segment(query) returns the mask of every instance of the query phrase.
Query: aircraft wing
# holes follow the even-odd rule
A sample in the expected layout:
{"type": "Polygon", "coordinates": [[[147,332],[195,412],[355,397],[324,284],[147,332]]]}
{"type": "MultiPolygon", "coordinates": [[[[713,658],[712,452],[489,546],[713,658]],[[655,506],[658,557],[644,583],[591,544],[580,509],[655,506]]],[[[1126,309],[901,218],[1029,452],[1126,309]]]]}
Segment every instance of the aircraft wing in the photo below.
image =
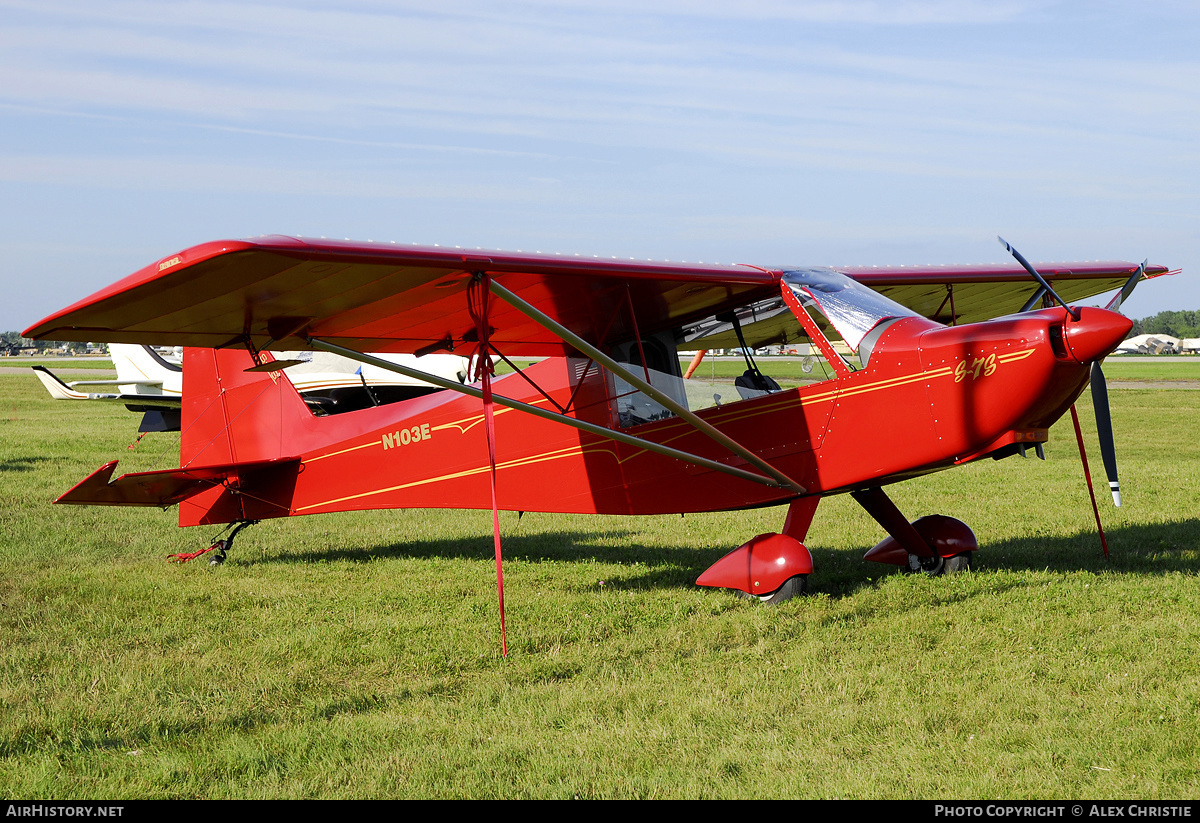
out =
{"type": "MultiPolygon", "coordinates": [[[[603,348],[634,336],[633,306],[641,335],[683,326],[748,303],[778,297],[781,269],[739,265],[673,263],[274,237],[198,245],[163,259],[29,328],[24,335],[35,339],[147,343],[219,348],[246,344],[275,351],[306,348],[305,337],[314,337],[362,352],[471,352],[476,327],[467,310],[466,290],[474,272],[487,271],[495,281],[592,344],[603,348]]],[[[1037,287],[1017,265],[1009,267],[838,269],[927,316],[949,320],[951,290],[958,322],[1002,315],[1017,310],[1037,287]]],[[[517,356],[560,355],[569,350],[560,338],[509,305],[496,300],[491,307],[492,342],[507,354],[517,356]]],[[[1045,275],[1066,298],[1079,299],[1119,287],[1137,267],[1134,263],[1047,266],[1045,275]]],[[[1150,267],[1149,275],[1166,273],[1164,267],[1150,267]]]]}
{"type": "MultiPolygon", "coordinates": [[[[918,267],[836,267],[839,271],[926,317],[947,324],[973,323],[1018,312],[1040,286],[1019,266],[961,265],[918,267]]],[[[1124,262],[1082,262],[1078,263],[1035,263],[1034,267],[1046,278],[1065,301],[1075,303],[1122,287],[1137,268],[1136,264],[1124,262]]],[[[1170,273],[1165,266],[1147,266],[1145,276],[1151,278],[1170,273]]]]}

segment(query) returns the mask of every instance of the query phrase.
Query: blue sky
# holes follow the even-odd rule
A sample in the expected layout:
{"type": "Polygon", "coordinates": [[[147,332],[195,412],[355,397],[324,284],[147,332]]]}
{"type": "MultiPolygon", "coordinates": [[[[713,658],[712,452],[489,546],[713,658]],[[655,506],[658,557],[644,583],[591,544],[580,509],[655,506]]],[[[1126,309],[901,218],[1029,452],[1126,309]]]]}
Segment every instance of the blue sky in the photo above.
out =
{"type": "Polygon", "coordinates": [[[1200,6],[1194,3],[876,2],[687,1],[291,2],[0,0],[0,250],[8,299],[0,305],[0,329],[19,329],[163,256],[202,241],[274,233],[682,260],[839,265],[997,262],[1006,260],[999,233],[1034,260],[1151,259],[1185,273],[1142,286],[1125,308],[1132,317],[1200,305],[1200,6]]]}

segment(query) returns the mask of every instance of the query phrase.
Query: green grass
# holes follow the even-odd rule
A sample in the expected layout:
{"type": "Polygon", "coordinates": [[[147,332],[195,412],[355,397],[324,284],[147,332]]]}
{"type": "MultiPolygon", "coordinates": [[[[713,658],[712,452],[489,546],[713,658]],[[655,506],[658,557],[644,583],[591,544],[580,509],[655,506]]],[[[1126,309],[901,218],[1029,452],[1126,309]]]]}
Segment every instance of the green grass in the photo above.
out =
{"type": "MultiPolygon", "coordinates": [[[[1126,506],[1102,505],[1113,557],[1101,558],[1069,421],[1054,428],[1045,460],[987,461],[892,487],[891,495],[910,518],[938,511],[965,519],[981,538],[976,572],[945,578],[910,577],[860,559],[883,533],[848,497],[822,501],[808,541],[816,562],[812,596],[769,609],[690,582],[733,545],[782,525],[782,509],[677,517],[613,518],[502,513],[510,657],[500,659],[489,516],[483,512],[374,512],[266,522],[243,533],[224,567],[167,564],[165,554],[205,546],[217,529],[177,529],[174,511],[54,507],[49,501],[105,461],[121,456],[123,471],[165,467],[176,461],[177,436],[151,434],[132,452],[136,416],[106,405],[50,401],[32,376],[1,376],[0,462],[0,795],[12,798],[135,797],[735,797],[1190,798],[1200,793],[1196,742],[1200,737],[1200,446],[1195,435],[1200,392],[1114,389],[1112,399],[1126,506]]],[[[1085,397],[1079,411],[1090,430],[1091,411],[1085,397]]]]}
{"type": "Polygon", "coordinates": [[[8,358],[0,358],[0,367],[10,368],[40,366],[48,368],[52,371],[62,369],[88,369],[113,370],[112,360],[107,357],[100,357],[91,359],[65,358],[33,358],[12,357],[8,358]]]}
{"type": "Polygon", "coordinates": [[[1200,357],[1190,356],[1161,356],[1150,360],[1146,359],[1130,360],[1118,356],[1107,358],[1103,364],[1103,370],[1107,379],[1117,381],[1127,380],[1148,381],[1200,381],[1200,357]]]}

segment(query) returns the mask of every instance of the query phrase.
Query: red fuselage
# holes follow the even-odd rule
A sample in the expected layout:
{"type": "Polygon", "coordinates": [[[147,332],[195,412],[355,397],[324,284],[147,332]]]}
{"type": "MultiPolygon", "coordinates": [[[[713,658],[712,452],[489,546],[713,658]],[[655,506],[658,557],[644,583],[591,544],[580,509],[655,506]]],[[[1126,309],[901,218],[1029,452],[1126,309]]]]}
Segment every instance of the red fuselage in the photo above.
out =
{"type": "MultiPolygon", "coordinates": [[[[953,328],[914,316],[893,323],[878,340],[866,368],[835,379],[701,411],[700,416],[818,496],[883,484],[980,458],[1012,444],[1041,442],[1088,382],[1089,364],[1113,349],[1131,326],[1123,316],[1086,308],[1077,322],[1061,308],[1044,310],[953,328]]],[[[385,406],[326,417],[313,416],[284,378],[242,371],[251,363],[246,351],[189,349],[185,355],[182,463],[184,467],[277,460],[278,466],[250,471],[228,483],[192,497],[180,504],[180,525],[375,508],[491,508],[491,496],[483,411],[479,400],[446,391],[385,406]]],[[[511,410],[496,409],[498,506],[505,510],[619,514],[649,514],[736,509],[784,502],[796,496],[791,490],[761,485],[511,410]]],[[[611,376],[583,358],[551,358],[530,366],[524,373],[571,416],[614,427],[611,376]]],[[[681,419],[669,418],[626,429],[630,434],[735,466],[748,466],[681,419]]],[[[518,374],[494,379],[495,393],[549,408],[551,403],[518,374]]]]}

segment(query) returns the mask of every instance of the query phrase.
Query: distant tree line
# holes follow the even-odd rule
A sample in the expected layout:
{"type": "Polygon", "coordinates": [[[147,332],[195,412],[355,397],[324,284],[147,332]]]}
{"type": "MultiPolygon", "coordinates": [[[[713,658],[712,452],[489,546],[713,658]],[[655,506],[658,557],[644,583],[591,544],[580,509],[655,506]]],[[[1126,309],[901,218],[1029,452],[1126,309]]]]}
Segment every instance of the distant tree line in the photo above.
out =
{"type": "Polygon", "coordinates": [[[1178,338],[1200,338],[1200,311],[1194,310],[1164,311],[1150,317],[1133,321],[1133,327],[1130,333],[1130,337],[1145,334],[1154,334],[1167,335],[1178,338]]]}

